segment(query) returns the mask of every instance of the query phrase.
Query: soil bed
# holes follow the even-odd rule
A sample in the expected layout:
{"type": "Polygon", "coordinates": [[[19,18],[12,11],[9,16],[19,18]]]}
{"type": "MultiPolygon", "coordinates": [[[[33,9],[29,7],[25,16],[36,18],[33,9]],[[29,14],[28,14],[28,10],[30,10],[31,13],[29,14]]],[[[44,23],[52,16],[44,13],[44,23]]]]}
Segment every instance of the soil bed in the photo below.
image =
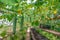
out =
{"type": "Polygon", "coordinates": [[[33,28],[31,28],[31,32],[32,40],[49,40],[49,39],[36,32],[37,31],[33,28]]]}

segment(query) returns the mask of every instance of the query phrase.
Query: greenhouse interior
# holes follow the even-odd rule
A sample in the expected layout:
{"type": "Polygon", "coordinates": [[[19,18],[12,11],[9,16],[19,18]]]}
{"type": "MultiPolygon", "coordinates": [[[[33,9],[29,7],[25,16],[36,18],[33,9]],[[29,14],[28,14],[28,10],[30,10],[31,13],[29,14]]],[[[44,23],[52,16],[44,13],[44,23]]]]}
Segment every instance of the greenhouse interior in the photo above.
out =
{"type": "Polygon", "coordinates": [[[59,12],[60,8],[60,0],[0,0],[0,40],[60,40],[60,10],[59,12]]]}

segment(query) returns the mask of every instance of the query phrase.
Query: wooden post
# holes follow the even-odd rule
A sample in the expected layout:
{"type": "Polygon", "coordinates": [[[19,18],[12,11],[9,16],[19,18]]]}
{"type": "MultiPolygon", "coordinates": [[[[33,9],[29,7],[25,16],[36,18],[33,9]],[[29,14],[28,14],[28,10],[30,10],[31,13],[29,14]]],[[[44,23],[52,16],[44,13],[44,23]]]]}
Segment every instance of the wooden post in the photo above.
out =
{"type": "Polygon", "coordinates": [[[27,31],[26,40],[30,40],[30,26],[27,31]]]}
{"type": "Polygon", "coordinates": [[[3,40],[3,37],[0,37],[0,40],[3,40]]]}

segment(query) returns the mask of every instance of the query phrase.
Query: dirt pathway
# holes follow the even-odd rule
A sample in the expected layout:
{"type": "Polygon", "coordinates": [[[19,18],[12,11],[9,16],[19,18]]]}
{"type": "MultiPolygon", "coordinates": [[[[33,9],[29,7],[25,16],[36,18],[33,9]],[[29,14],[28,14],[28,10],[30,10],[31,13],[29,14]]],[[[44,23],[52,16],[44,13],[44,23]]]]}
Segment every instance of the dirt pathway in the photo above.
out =
{"type": "Polygon", "coordinates": [[[48,40],[48,38],[47,38],[42,35],[37,33],[35,29],[32,28],[31,30],[32,38],[34,40],[48,40]]]}

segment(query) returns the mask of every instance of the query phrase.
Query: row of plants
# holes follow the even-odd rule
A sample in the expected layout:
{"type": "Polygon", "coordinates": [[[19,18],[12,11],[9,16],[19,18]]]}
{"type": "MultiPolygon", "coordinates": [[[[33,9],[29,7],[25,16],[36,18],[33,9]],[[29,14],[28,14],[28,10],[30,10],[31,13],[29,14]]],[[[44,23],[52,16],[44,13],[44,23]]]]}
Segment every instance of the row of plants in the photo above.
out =
{"type": "Polygon", "coordinates": [[[42,30],[43,29],[36,28],[36,31],[40,34],[41,34],[46,37],[50,40],[60,40],[60,37],[56,35],[52,34],[42,30]]]}
{"type": "Polygon", "coordinates": [[[19,27],[20,29],[19,24],[17,24],[16,31],[15,35],[13,32],[13,26],[4,26],[1,28],[0,29],[1,30],[0,33],[0,39],[2,37],[3,40],[25,40],[26,39],[26,35],[27,31],[26,33],[28,27],[25,27],[21,30],[20,31],[19,27]]]}

